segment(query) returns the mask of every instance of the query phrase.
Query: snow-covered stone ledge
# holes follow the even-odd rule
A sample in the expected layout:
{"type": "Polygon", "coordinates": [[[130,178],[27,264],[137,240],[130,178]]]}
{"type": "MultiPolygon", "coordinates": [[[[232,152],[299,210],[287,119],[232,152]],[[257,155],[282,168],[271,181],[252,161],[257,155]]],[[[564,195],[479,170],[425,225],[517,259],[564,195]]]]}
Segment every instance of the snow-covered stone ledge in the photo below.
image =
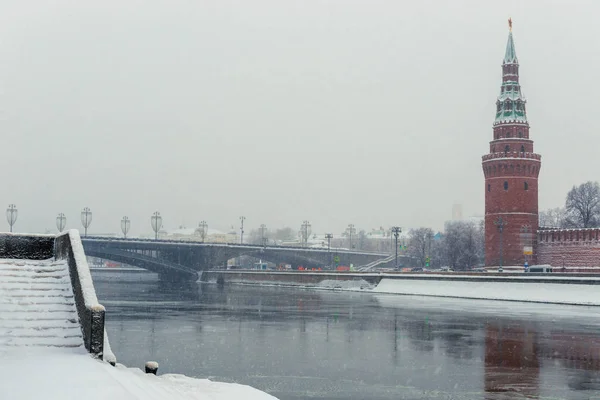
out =
{"type": "Polygon", "coordinates": [[[97,357],[108,361],[112,364],[116,364],[116,359],[110,350],[104,329],[105,309],[98,301],[95,291],[91,275],[79,234],[77,230],[68,230],[70,231],[57,235],[54,241],[54,255],[56,259],[67,259],[73,292],[86,349],[97,357]]]}

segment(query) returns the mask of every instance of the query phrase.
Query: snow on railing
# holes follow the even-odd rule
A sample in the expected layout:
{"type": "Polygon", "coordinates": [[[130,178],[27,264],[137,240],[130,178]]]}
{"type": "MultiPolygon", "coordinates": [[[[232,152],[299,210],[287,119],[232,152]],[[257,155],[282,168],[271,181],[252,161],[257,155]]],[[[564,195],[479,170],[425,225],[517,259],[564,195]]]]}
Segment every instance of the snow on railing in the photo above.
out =
{"type": "Polygon", "coordinates": [[[114,355],[110,349],[110,345],[106,346],[107,342],[104,325],[105,315],[105,308],[98,302],[89,268],[78,231],[70,230],[55,237],[54,245],[54,254],[56,259],[66,259],[68,264],[75,301],[86,349],[92,354],[101,359],[105,359],[112,364],[117,363],[114,355]]]}
{"type": "Polygon", "coordinates": [[[54,235],[34,234],[8,233],[2,233],[0,236],[0,258],[42,260],[53,257],[54,235]]]}

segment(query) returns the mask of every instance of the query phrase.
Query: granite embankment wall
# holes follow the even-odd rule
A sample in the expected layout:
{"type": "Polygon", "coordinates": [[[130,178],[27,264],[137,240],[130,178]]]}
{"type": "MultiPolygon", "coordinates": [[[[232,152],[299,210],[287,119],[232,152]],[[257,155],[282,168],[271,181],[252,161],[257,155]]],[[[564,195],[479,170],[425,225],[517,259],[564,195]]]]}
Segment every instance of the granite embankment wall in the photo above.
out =
{"type": "Polygon", "coordinates": [[[594,275],[559,273],[561,274],[485,273],[478,274],[458,273],[390,274],[360,273],[250,271],[207,271],[202,274],[201,281],[206,282],[229,284],[263,284],[312,288],[361,290],[366,292],[439,297],[487,300],[497,300],[557,304],[588,305],[600,306],[600,275],[594,275]]]}

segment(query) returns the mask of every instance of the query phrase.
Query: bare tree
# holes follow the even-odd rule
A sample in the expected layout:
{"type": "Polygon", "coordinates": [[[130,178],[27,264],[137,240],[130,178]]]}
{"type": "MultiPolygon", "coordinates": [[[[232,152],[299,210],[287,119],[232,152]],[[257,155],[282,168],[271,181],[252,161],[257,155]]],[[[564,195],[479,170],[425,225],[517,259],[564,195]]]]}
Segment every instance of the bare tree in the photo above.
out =
{"type": "Polygon", "coordinates": [[[567,213],[566,224],[571,227],[585,228],[596,227],[600,222],[600,186],[598,182],[588,181],[578,186],[574,186],[567,195],[565,206],[567,213]]]}
{"type": "Polygon", "coordinates": [[[458,270],[467,269],[476,265],[479,261],[483,259],[484,239],[484,231],[482,223],[478,224],[466,221],[454,221],[446,224],[443,238],[444,262],[449,265],[458,270]]]}
{"type": "Polygon", "coordinates": [[[432,250],[430,249],[431,243],[433,239],[433,231],[429,228],[423,228],[411,229],[409,232],[409,238],[408,247],[407,251],[408,255],[412,256],[418,259],[420,266],[424,266],[426,257],[431,255],[427,253],[432,250]]]}
{"type": "Polygon", "coordinates": [[[290,241],[295,239],[296,238],[296,234],[294,230],[293,229],[288,227],[283,227],[285,228],[276,229],[274,233],[273,233],[271,237],[276,240],[279,241],[290,241]]]}
{"type": "Polygon", "coordinates": [[[444,238],[444,244],[445,260],[451,267],[456,268],[460,264],[460,260],[462,251],[462,224],[460,221],[448,222],[445,227],[444,238]]]}
{"type": "Polygon", "coordinates": [[[539,213],[539,227],[561,228],[566,227],[566,220],[567,216],[565,208],[558,207],[556,208],[550,209],[543,211],[539,213]]]}

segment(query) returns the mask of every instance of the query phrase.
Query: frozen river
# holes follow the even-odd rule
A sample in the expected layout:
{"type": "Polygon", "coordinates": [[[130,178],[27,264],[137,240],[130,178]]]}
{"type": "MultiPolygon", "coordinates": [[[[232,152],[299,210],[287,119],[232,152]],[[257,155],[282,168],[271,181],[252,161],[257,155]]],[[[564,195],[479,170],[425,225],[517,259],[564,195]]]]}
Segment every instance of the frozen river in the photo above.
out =
{"type": "Polygon", "coordinates": [[[145,361],[155,360],[160,363],[159,373],[177,372],[191,376],[252,385],[284,400],[309,399],[516,399],[529,397],[583,399],[600,396],[600,308],[443,299],[252,286],[176,285],[158,282],[153,274],[93,272],[98,298],[107,308],[107,329],[113,350],[121,364],[142,367],[145,361]]]}

